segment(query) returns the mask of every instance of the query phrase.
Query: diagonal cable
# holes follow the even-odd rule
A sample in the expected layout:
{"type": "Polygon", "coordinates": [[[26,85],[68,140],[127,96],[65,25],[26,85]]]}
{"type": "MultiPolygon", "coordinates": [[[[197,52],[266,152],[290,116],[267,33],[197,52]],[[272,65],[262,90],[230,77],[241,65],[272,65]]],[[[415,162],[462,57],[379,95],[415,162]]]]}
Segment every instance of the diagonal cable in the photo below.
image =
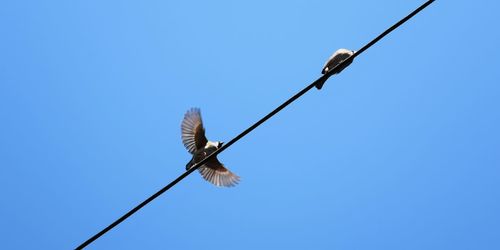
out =
{"type": "Polygon", "coordinates": [[[433,2],[436,0],[429,0],[416,9],[408,15],[386,30],[374,39],[357,51],[351,56],[330,70],[325,74],[293,96],[254,124],[248,128],[214,152],[199,162],[194,165],[188,170],[182,174],[173,181],[135,207],[115,221],[74,249],[83,249],[91,243],[125,220],[150,202],[168,190],[190,174],[196,170],[210,159],[216,156],[256,128],[307,92],[317,84],[325,81],[334,74],[335,69],[343,67],[347,63],[362,53],[380,40],[388,34],[410,19],[433,2]]]}

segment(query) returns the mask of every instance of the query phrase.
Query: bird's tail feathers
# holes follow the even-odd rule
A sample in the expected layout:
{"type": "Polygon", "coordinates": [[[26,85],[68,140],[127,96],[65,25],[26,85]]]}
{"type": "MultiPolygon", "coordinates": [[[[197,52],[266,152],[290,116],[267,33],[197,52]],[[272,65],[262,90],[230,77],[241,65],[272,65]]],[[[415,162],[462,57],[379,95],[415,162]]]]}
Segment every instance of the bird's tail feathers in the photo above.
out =
{"type": "Polygon", "coordinates": [[[315,86],[318,90],[322,90],[321,89],[328,78],[323,78],[325,79],[320,79],[315,85],[315,86]]]}
{"type": "Polygon", "coordinates": [[[186,165],[186,171],[190,169],[194,164],[194,162],[192,158],[186,165]]]}

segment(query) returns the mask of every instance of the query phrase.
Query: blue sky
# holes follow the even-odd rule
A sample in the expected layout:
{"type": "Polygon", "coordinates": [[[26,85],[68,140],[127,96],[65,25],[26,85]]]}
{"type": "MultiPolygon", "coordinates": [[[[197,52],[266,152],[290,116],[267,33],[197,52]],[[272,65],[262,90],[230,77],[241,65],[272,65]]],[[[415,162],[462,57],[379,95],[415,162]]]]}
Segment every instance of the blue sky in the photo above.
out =
{"type": "MultiPolygon", "coordinates": [[[[214,1],[6,1],[0,9],[0,118],[0,184],[3,201],[0,207],[2,249],[72,249],[181,174],[190,157],[180,141],[180,123],[185,112],[192,107],[201,107],[208,139],[228,141],[319,76],[324,61],[338,48],[358,49],[424,1],[390,1],[214,1]]],[[[329,80],[321,92],[314,89],[220,155],[220,160],[242,178],[241,184],[231,189],[216,188],[203,180],[196,172],[95,242],[88,249],[500,249],[500,217],[500,49],[498,2],[438,1],[357,58],[349,68],[329,80]]]]}

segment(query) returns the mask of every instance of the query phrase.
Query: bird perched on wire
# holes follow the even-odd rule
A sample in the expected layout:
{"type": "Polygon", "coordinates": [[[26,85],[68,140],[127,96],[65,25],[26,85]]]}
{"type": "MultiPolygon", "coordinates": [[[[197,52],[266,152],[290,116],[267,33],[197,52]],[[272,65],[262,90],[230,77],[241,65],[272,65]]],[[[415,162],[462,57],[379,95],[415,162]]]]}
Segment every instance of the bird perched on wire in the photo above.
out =
{"type": "MultiPolygon", "coordinates": [[[[203,126],[200,109],[196,108],[192,108],[187,111],[181,124],[182,140],[184,145],[193,156],[186,166],[186,170],[189,170],[193,165],[202,160],[207,156],[214,152],[222,146],[224,142],[218,141],[214,142],[208,141],[205,135],[205,130],[203,126]]],[[[239,183],[240,177],[228,170],[215,156],[201,166],[198,169],[203,178],[208,181],[217,186],[232,187],[239,183]]]]}
{"type": "MultiPolygon", "coordinates": [[[[329,71],[333,69],[342,62],[353,55],[355,51],[344,49],[339,49],[331,56],[330,57],[323,67],[322,72],[320,73],[325,74],[329,72],[329,71]]],[[[351,59],[347,62],[341,67],[336,68],[334,72],[331,74],[337,74],[341,72],[344,69],[351,64],[353,60],[351,59]]],[[[317,83],[316,86],[317,89],[321,89],[326,80],[325,78],[324,80],[317,83]]]]}

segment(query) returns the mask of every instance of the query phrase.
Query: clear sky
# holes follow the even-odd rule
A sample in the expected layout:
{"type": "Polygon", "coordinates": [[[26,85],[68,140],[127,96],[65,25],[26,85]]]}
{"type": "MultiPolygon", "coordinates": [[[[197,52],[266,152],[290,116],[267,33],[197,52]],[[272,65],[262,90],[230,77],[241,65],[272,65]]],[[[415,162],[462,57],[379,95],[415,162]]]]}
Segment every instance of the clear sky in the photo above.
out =
{"type": "MultiPolygon", "coordinates": [[[[0,193],[1,249],[72,249],[180,175],[190,157],[180,140],[180,124],[185,112],[192,107],[201,108],[208,139],[228,141],[319,76],[324,61],[338,48],[358,49],[425,1],[162,1],[4,1],[0,9],[0,193]]],[[[220,155],[220,160],[243,179],[236,188],[218,188],[203,180],[197,171],[95,242],[88,249],[475,249],[500,249],[500,45],[498,1],[488,0],[478,3],[471,1],[438,1],[357,58],[342,74],[331,78],[320,92],[314,89],[220,155]]]]}

